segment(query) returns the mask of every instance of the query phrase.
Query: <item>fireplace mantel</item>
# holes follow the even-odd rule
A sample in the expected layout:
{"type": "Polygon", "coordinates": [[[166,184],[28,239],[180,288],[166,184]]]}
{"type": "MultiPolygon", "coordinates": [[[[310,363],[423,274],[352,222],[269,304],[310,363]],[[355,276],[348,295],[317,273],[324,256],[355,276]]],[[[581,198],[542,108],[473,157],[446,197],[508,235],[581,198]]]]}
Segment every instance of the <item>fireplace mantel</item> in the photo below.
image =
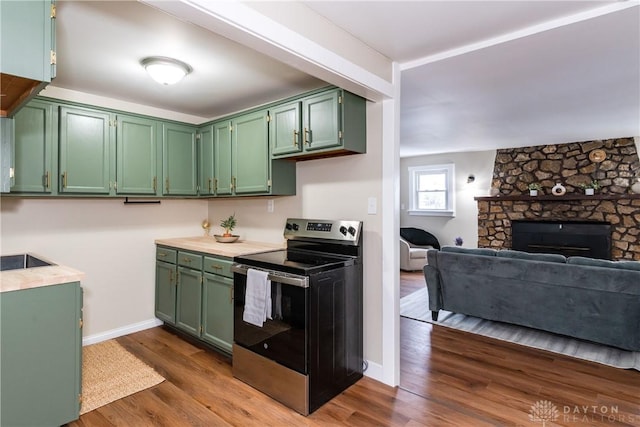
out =
{"type": "Polygon", "coordinates": [[[548,195],[531,196],[527,195],[509,195],[474,197],[478,204],[478,247],[488,247],[498,249],[512,248],[511,236],[512,237],[511,221],[517,220],[576,221],[604,221],[610,223],[612,227],[611,243],[612,241],[611,255],[614,260],[640,260],[640,194],[613,194],[607,193],[590,196],[573,193],[560,196],[548,195]]]}
{"type": "Polygon", "coordinates": [[[511,195],[489,196],[480,196],[474,197],[474,200],[479,201],[497,202],[504,201],[526,201],[530,202],[541,201],[552,201],[556,202],[569,201],[592,200],[625,200],[640,199],[640,194],[595,194],[590,196],[582,194],[566,194],[561,196],[547,195],[530,196],[528,195],[511,195]]]}

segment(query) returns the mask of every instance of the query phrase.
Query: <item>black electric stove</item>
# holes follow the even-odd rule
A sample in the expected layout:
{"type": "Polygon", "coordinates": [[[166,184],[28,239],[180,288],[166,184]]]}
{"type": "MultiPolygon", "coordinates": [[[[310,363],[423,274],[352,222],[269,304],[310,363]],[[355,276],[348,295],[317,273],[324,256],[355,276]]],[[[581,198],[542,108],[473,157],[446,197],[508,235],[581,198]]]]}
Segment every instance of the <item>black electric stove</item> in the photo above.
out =
{"type": "Polygon", "coordinates": [[[363,352],[362,321],[363,270],[362,261],[362,223],[358,221],[288,219],[283,232],[287,242],[286,249],[236,257],[232,270],[234,274],[234,326],[233,375],[304,415],[309,414],[362,377],[363,352]],[[243,321],[248,272],[251,268],[266,272],[269,281],[273,318],[265,318],[262,327],[243,321]]]}

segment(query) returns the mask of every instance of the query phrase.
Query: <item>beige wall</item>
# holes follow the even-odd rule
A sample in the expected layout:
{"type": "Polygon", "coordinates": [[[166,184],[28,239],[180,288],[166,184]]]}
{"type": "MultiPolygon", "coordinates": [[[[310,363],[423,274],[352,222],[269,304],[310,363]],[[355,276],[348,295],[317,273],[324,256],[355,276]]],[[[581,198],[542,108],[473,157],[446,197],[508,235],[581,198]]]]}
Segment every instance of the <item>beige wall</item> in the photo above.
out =
{"type": "Polygon", "coordinates": [[[427,230],[437,237],[441,245],[453,245],[456,237],[463,237],[465,247],[477,247],[477,204],[473,197],[488,194],[492,176],[496,150],[474,152],[443,154],[402,158],[400,162],[401,211],[400,226],[411,226],[427,230]],[[455,163],[455,180],[456,214],[455,218],[445,217],[417,216],[407,214],[410,204],[408,167],[412,166],[433,165],[447,163],[455,163]],[[472,173],[476,179],[472,184],[467,184],[467,178],[472,173]]]}
{"type": "Polygon", "coordinates": [[[155,263],[154,239],[170,237],[196,235],[201,233],[200,223],[207,215],[207,202],[203,200],[162,200],[161,205],[124,205],[122,199],[34,199],[2,197],[0,209],[1,215],[1,254],[31,252],[84,272],[86,277],[82,284],[84,291],[84,337],[122,335],[140,323],[151,325],[154,319],[155,263]]]}

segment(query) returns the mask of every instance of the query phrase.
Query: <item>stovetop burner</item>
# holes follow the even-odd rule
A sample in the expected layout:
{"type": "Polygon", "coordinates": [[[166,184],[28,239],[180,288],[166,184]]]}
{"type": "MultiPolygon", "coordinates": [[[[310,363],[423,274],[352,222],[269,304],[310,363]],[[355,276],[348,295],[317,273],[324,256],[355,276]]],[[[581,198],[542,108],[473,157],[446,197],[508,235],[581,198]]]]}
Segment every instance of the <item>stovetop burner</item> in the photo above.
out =
{"type": "Polygon", "coordinates": [[[234,259],[238,263],[245,264],[270,270],[274,270],[286,272],[294,274],[307,275],[341,267],[344,266],[353,265],[354,261],[353,257],[343,256],[335,256],[314,252],[310,252],[287,249],[283,249],[237,257],[234,259]]]}

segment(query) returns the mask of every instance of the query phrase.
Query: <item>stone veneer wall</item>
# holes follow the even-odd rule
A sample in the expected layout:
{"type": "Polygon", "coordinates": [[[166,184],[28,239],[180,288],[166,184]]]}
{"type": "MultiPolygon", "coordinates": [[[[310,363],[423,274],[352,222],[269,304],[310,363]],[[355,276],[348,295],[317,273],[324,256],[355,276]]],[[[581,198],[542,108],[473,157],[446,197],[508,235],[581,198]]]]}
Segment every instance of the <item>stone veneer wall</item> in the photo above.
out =
{"type": "Polygon", "coordinates": [[[478,197],[478,247],[511,248],[511,220],[605,221],[612,224],[612,259],[640,259],[640,195],[631,194],[630,187],[636,177],[640,176],[640,163],[633,138],[615,139],[497,150],[492,186],[499,189],[498,197],[478,197]],[[579,184],[589,182],[596,178],[601,186],[594,196],[585,196],[579,184]],[[595,163],[589,160],[589,152],[601,148],[608,155],[602,163],[595,163]],[[537,182],[541,184],[543,197],[528,197],[528,183],[537,182]],[[563,196],[552,196],[550,188],[558,182],[566,187],[567,193],[563,196]]]}

